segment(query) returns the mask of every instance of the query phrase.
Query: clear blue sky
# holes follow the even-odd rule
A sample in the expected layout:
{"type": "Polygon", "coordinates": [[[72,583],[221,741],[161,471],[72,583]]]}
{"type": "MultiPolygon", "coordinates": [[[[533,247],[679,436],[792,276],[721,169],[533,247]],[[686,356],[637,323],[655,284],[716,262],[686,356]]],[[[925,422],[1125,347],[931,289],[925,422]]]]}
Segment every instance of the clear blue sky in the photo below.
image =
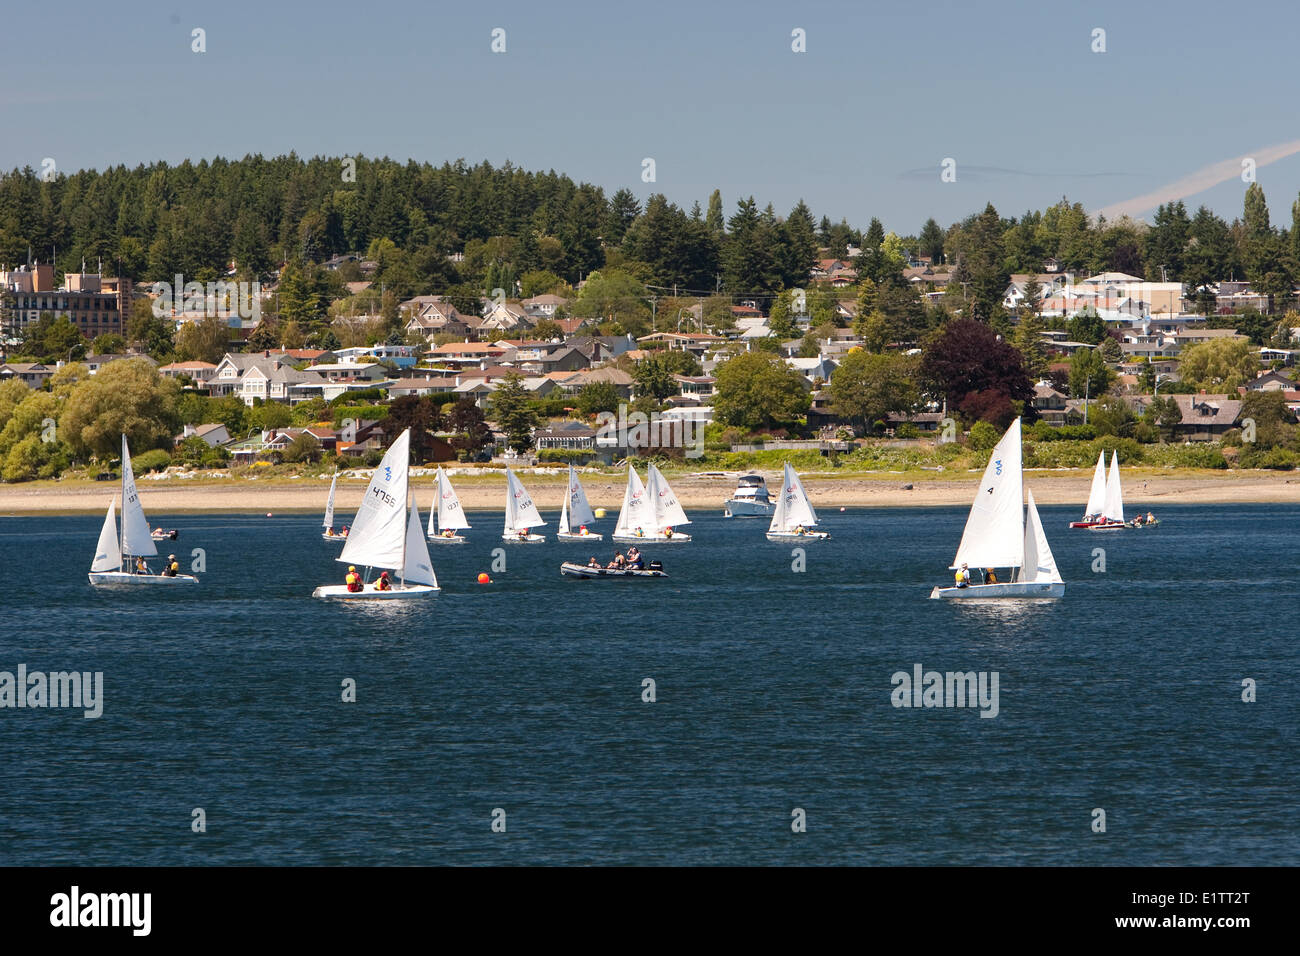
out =
{"type": "MultiPolygon", "coordinates": [[[[0,168],[38,167],[47,155],[63,170],[246,154],[365,154],[438,163],[459,158],[558,171],[613,191],[626,185],[642,198],[657,190],[686,207],[720,187],[729,216],[738,197],[750,194],[783,214],[802,196],[814,211],[864,228],[873,214],[898,233],[915,232],[930,214],[946,225],[992,201],[1005,216],[1048,205],[1064,194],[1093,210],[1151,191],[1216,162],[1299,138],[1294,47],[1300,15],[1294,3],[1134,2],[768,2],[519,3],[321,2],[306,4],[180,2],[111,4],[67,0],[58,4],[10,4],[0,29],[0,168]],[[944,157],[957,160],[957,183],[939,182],[944,157]],[[207,52],[191,53],[191,29],[206,29],[207,52]],[[506,29],[506,53],[491,53],[491,30],[506,29]],[[655,158],[657,182],[641,182],[642,158],[655,158]],[[1107,53],[1092,53],[1092,30],[1105,28],[1107,53]],[[807,53],[791,52],[794,28],[806,30],[807,53]]],[[[1258,170],[1275,224],[1287,224],[1300,184],[1300,153],[1258,170]]],[[[1240,215],[1243,184],[1238,178],[1187,198],[1190,206],[1204,202],[1229,219],[1240,215]]]]}

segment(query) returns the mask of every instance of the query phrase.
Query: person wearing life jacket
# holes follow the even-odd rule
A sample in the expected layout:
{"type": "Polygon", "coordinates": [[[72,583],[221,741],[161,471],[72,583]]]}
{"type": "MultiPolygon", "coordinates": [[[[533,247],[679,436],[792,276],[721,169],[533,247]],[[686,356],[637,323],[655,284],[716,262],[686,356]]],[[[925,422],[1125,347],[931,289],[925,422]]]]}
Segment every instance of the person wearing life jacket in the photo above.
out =
{"type": "Polygon", "coordinates": [[[142,556],[137,556],[135,564],[135,574],[142,574],[146,575],[150,573],[147,565],[142,556]]]}
{"type": "Polygon", "coordinates": [[[361,592],[364,587],[361,577],[354,566],[349,566],[348,572],[345,579],[347,590],[350,592],[361,592]]]}
{"type": "Polygon", "coordinates": [[[445,538],[451,538],[455,536],[454,530],[447,528],[441,532],[441,536],[445,538]]]}
{"type": "Polygon", "coordinates": [[[169,554],[166,564],[161,572],[163,576],[176,577],[179,571],[179,566],[174,554],[169,554]]]}
{"type": "Polygon", "coordinates": [[[664,529],[665,539],[671,539],[673,535],[673,530],[671,527],[667,527],[664,529]]]}
{"type": "Polygon", "coordinates": [[[985,584],[994,584],[999,583],[994,568],[988,568],[985,572],[985,584]]]}
{"type": "Polygon", "coordinates": [[[588,530],[585,524],[580,526],[579,533],[581,535],[585,535],[589,534],[588,530]]]}
{"type": "Polygon", "coordinates": [[[965,588],[969,586],[970,581],[970,577],[967,564],[963,563],[961,567],[956,571],[954,576],[955,580],[955,586],[958,588],[965,588]]]}
{"type": "Polygon", "coordinates": [[[341,531],[341,536],[347,536],[349,532],[349,525],[343,525],[341,531]]]}
{"type": "Polygon", "coordinates": [[[376,590],[383,591],[387,591],[392,590],[392,584],[389,576],[389,572],[386,570],[381,573],[375,585],[376,590]]]}

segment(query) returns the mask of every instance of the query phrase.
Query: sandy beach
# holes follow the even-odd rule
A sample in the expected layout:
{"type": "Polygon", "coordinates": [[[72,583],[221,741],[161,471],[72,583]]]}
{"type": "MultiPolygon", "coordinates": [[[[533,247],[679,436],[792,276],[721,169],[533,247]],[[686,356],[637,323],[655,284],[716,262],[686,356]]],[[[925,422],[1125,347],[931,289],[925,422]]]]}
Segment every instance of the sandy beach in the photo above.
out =
{"type": "MultiPolygon", "coordinates": [[[[138,483],[147,514],[155,515],[191,513],[323,512],[329,477],[234,479],[229,478],[140,476],[138,483]]],[[[1126,505],[1153,509],[1162,504],[1251,503],[1300,503],[1300,476],[1285,472],[1133,469],[1124,475],[1126,505]]],[[[807,475],[803,481],[817,508],[968,506],[979,476],[976,472],[956,471],[938,475],[932,472],[900,474],[878,473],[833,476],[807,475]]],[[[114,482],[64,480],[0,486],[0,515],[102,513],[119,486],[114,482]]],[[[1040,504],[1078,504],[1081,508],[1088,495],[1092,469],[1026,471],[1026,482],[1040,504]]],[[[724,476],[670,475],[671,485],[686,509],[721,509],[735,487],[736,472],[724,476]]],[[[464,507],[469,511],[502,509],[505,475],[498,471],[484,474],[455,474],[452,479],[464,507]]],[[[541,509],[559,511],[564,489],[563,471],[516,471],[541,509]]],[[[588,472],[581,477],[593,505],[616,512],[622,501],[624,482],[620,475],[588,472]]],[[[336,506],[343,518],[356,507],[365,489],[366,478],[340,478],[336,506]]],[[[432,473],[411,476],[422,510],[428,508],[432,495],[432,473]]],[[[762,471],[771,488],[779,484],[779,473],[762,471]]]]}

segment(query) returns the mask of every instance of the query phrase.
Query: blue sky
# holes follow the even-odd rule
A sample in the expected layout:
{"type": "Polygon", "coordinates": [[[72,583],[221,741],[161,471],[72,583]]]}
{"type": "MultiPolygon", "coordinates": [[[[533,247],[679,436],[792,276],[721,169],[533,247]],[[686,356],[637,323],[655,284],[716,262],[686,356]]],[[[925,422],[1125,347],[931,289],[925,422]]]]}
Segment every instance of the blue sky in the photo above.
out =
{"type": "MultiPolygon", "coordinates": [[[[1292,63],[1299,13],[1291,3],[1131,2],[756,2],[716,5],[659,0],[636,3],[344,3],[146,2],[116,5],[68,0],[58,5],[14,4],[0,26],[0,167],[12,169],[53,157],[61,170],[259,153],[380,155],[436,163],[459,158],[555,170],[613,191],[626,185],[642,198],[657,190],[686,207],[720,187],[728,214],[748,194],[784,213],[802,196],[814,211],[864,228],[872,215],[899,233],[915,232],[931,214],[944,226],[992,201],[1005,216],[1047,206],[1064,194],[1093,211],[1153,191],[1210,165],[1300,138],[1292,119],[1300,80],[1292,63]],[[191,29],[205,29],[207,52],[191,53],[191,29]],[[957,182],[940,182],[940,162],[957,161],[957,182]],[[506,30],[506,53],[491,52],[491,30],[506,30]],[[806,54],[791,51],[793,29],[806,30],[806,54]],[[1093,29],[1106,30],[1106,53],[1091,52],[1093,29]],[[645,157],[655,159],[656,182],[640,180],[645,157]]],[[[1276,224],[1289,224],[1291,203],[1300,191],[1300,153],[1257,170],[1276,224]]],[[[1186,197],[1231,219],[1241,213],[1240,177],[1186,197]]]]}

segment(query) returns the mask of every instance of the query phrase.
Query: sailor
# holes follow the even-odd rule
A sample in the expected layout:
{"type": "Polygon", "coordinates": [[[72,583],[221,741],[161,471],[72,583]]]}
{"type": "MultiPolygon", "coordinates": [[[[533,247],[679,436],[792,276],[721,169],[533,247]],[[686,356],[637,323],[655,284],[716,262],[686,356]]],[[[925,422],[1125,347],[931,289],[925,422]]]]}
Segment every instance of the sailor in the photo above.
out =
{"type": "Polygon", "coordinates": [[[804,527],[800,525],[796,527],[794,534],[799,535],[803,535],[806,533],[804,527]]]}
{"type": "Polygon", "coordinates": [[[671,539],[673,535],[673,529],[670,527],[666,527],[664,530],[664,534],[666,539],[671,539]]]}
{"type": "Polygon", "coordinates": [[[174,554],[169,554],[167,563],[161,573],[165,576],[176,577],[179,571],[179,565],[174,554]]]}
{"type": "Polygon", "coordinates": [[[349,532],[349,525],[344,525],[341,530],[341,534],[344,536],[347,536],[349,532]]]}
{"type": "Polygon", "coordinates": [[[601,567],[596,557],[592,556],[589,560],[587,566],[593,568],[599,569],[601,567]]]}
{"type": "Polygon", "coordinates": [[[150,574],[149,570],[142,556],[137,556],[135,564],[135,574],[150,574]]]}
{"type": "Polygon", "coordinates": [[[970,577],[967,565],[964,562],[954,575],[955,579],[955,584],[957,588],[965,588],[969,586],[970,581],[970,577]]]}
{"type": "Polygon", "coordinates": [[[585,535],[589,534],[588,530],[585,524],[580,526],[579,533],[581,535],[585,535]]]}
{"type": "Polygon", "coordinates": [[[527,529],[522,529],[518,531],[518,538],[521,542],[527,540],[529,533],[527,529]]]}
{"type": "Polygon", "coordinates": [[[447,528],[441,532],[441,536],[445,538],[451,538],[455,536],[453,529],[447,528]]]}
{"type": "Polygon", "coordinates": [[[376,590],[385,591],[392,590],[392,586],[388,571],[386,570],[381,573],[375,585],[376,590]]]}
{"type": "Polygon", "coordinates": [[[985,584],[996,584],[998,581],[994,568],[989,568],[985,570],[985,584]]]}
{"type": "Polygon", "coordinates": [[[347,590],[350,592],[359,592],[363,590],[363,585],[361,577],[357,572],[355,566],[349,566],[348,572],[345,579],[347,590]]]}

